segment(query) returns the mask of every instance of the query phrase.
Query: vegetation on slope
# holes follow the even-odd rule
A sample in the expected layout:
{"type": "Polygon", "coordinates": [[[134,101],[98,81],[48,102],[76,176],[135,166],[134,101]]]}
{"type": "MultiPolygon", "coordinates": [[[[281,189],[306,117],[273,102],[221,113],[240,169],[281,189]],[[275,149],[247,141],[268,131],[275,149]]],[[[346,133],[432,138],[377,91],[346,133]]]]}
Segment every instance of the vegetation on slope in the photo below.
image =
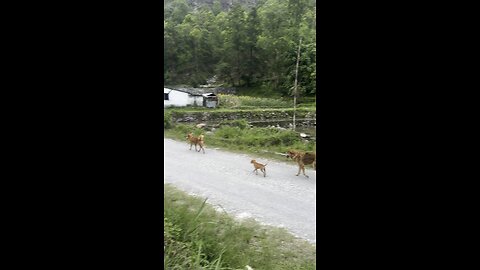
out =
{"type": "Polygon", "coordinates": [[[271,227],[261,226],[252,220],[247,220],[240,222],[235,220],[226,214],[215,210],[212,206],[206,204],[206,200],[189,196],[169,185],[165,185],[164,190],[164,269],[213,269],[222,270],[245,269],[246,264],[256,270],[284,270],[314,270],[316,265],[315,256],[315,246],[294,237],[284,230],[271,227]]]}
{"type": "Polygon", "coordinates": [[[302,40],[298,77],[299,89],[300,94],[313,95],[316,91],[316,0],[267,0],[257,1],[254,6],[240,1],[227,9],[223,8],[220,0],[214,0],[211,5],[200,5],[195,7],[185,0],[174,0],[165,5],[164,16],[164,84],[187,84],[195,87],[207,83],[208,79],[216,77],[218,83],[228,86],[238,86],[257,87],[284,96],[290,95],[294,84],[297,49],[300,39],[302,40]]]}
{"type": "Polygon", "coordinates": [[[250,128],[248,124],[245,120],[235,120],[233,121],[223,121],[220,127],[213,132],[206,132],[205,130],[197,128],[191,124],[176,124],[173,128],[164,130],[164,136],[170,138],[186,142],[185,138],[187,133],[192,132],[196,135],[204,134],[206,149],[216,147],[236,152],[252,154],[258,157],[272,158],[278,160],[287,161],[286,157],[278,154],[285,153],[290,149],[294,149],[308,151],[316,151],[316,141],[306,141],[300,138],[297,132],[290,130],[281,130],[273,128],[260,128],[256,127],[250,128]]]}

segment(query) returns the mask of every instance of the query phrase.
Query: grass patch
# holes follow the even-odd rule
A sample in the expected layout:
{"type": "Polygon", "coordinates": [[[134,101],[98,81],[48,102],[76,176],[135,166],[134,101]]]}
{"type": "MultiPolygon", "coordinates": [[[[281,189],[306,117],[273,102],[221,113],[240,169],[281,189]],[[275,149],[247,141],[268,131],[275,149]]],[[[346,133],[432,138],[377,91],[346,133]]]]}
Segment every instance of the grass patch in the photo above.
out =
{"type": "Polygon", "coordinates": [[[164,269],[245,269],[246,264],[256,270],[285,269],[309,270],[316,268],[315,253],[315,246],[294,237],[285,230],[266,226],[262,226],[252,220],[240,222],[235,220],[226,214],[218,212],[205,202],[206,200],[190,196],[167,184],[164,188],[164,269]]]}
{"type": "Polygon", "coordinates": [[[219,107],[224,108],[240,108],[238,107],[245,108],[285,108],[293,106],[293,101],[277,98],[254,97],[248,96],[226,95],[218,95],[219,101],[219,107]]]}
{"type": "Polygon", "coordinates": [[[196,135],[204,134],[205,138],[206,150],[209,147],[217,147],[236,152],[254,154],[255,156],[275,159],[285,161],[285,157],[274,153],[284,153],[290,149],[294,149],[308,151],[315,151],[316,143],[315,141],[304,142],[297,133],[291,130],[282,130],[271,128],[265,128],[255,127],[251,128],[245,125],[246,120],[236,120],[234,121],[224,121],[219,128],[212,132],[206,132],[205,130],[196,128],[193,124],[177,124],[172,128],[164,131],[164,136],[170,138],[185,141],[185,137],[187,133],[192,132],[196,135]]]}
{"type": "MultiPolygon", "coordinates": [[[[222,108],[222,107],[214,109],[212,108],[199,107],[189,106],[183,107],[169,107],[164,109],[164,111],[174,113],[189,113],[202,112],[202,113],[206,112],[210,113],[235,112],[290,112],[294,110],[293,106],[285,108],[261,108],[253,106],[243,106],[236,108],[222,108]]],[[[306,104],[308,105],[299,106],[299,108],[296,108],[297,112],[312,112],[316,111],[316,107],[311,104],[306,104]]]]}
{"type": "Polygon", "coordinates": [[[273,90],[271,87],[263,86],[254,86],[252,87],[237,87],[237,94],[240,95],[244,96],[261,97],[280,98],[282,97],[282,93],[278,91],[273,90]]]}
{"type": "Polygon", "coordinates": [[[164,111],[164,129],[168,129],[173,127],[173,123],[172,114],[170,111],[166,111],[165,113],[164,111]]]}

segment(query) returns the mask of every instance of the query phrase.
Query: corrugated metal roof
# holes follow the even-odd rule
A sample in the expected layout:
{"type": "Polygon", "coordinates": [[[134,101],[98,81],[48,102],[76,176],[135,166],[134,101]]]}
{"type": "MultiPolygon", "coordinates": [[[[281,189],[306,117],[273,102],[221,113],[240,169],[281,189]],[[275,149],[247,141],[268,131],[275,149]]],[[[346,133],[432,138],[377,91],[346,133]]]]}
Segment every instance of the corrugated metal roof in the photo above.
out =
{"type": "Polygon", "coordinates": [[[187,93],[191,95],[198,96],[200,96],[204,94],[205,92],[205,90],[197,88],[172,88],[170,89],[174,90],[187,93]]]}
{"type": "Polygon", "coordinates": [[[166,91],[165,89],[169,89],[168,92],[172,90],[174,90],[190,94],[191,95],[197,96],[206,94],[211,93],[217,95],[217,93],[230,94],[235,94],[237,89],[233,88],[216,87],[212,88],[199,88],[185,87],[181,87],[169,86],[168,88],[164,86],[164,92],[166,91]]]}

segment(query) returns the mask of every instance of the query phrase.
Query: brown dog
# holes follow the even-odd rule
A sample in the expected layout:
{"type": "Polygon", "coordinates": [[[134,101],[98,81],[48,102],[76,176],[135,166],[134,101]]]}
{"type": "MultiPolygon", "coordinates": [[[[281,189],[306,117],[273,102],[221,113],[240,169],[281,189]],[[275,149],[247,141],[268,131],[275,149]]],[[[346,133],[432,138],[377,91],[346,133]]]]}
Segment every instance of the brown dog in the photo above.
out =
{"type": "Polygon", "coordinates": [[[312,152],[304,152],[292,150],[287,151],[287,158],[291,158],[296,161],[299,166],[299,170],[296,176],[298,176],[302,170],[304,176],[309,177],[309,176],[305,174],[305,165],[313,164],[312,165],[313,169],[317,170],[316,169],[316,153],[312,152]]]}
{"type": "Polygon", "coordinates": [[[266,170],[265,166],[268,164],[262,164],[255,161],[257,160],[251,160],[251,162],[254,166],[254,168],[255,168],[253,172],[255,172],[258,176],[258,171],[256,170],[260,169],[262,173],[263,172],[265,178],[266,176],[266,170]]]}
{"type": "Polygon", "coordinates": [[[198,152],[200,152],[200,150],[203,150],[204,155],[205,154],[204,145],[204,135],[199,135],[201,136],[195,137],[192,133],[188,133],[186,138],[189,142],[190,143],[190,147],[189,151],[190,149],[191,151],[192,145],[195,145],[195,150],[198,152]],[[198,144],[200,148],[197,151],[197,146],[198,144]]]}

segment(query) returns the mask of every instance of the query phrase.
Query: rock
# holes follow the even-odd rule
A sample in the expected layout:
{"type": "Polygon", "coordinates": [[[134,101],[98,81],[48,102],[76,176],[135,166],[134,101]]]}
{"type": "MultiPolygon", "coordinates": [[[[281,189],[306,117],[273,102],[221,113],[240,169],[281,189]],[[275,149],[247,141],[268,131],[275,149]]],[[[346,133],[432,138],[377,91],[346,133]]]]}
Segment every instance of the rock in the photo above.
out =
{"type": "Polygon", "coordinates": [[[199,128],[203,128],[207,125],[204,123],[199,123],[201,124],[197,124],[196,127],[199,128]]]}
{"type": "Polygon", "coordinates": [[[310,136],[304,133],[300,133],[300,135],[302,138],[306,138],[310,137],[310,136]]]}

